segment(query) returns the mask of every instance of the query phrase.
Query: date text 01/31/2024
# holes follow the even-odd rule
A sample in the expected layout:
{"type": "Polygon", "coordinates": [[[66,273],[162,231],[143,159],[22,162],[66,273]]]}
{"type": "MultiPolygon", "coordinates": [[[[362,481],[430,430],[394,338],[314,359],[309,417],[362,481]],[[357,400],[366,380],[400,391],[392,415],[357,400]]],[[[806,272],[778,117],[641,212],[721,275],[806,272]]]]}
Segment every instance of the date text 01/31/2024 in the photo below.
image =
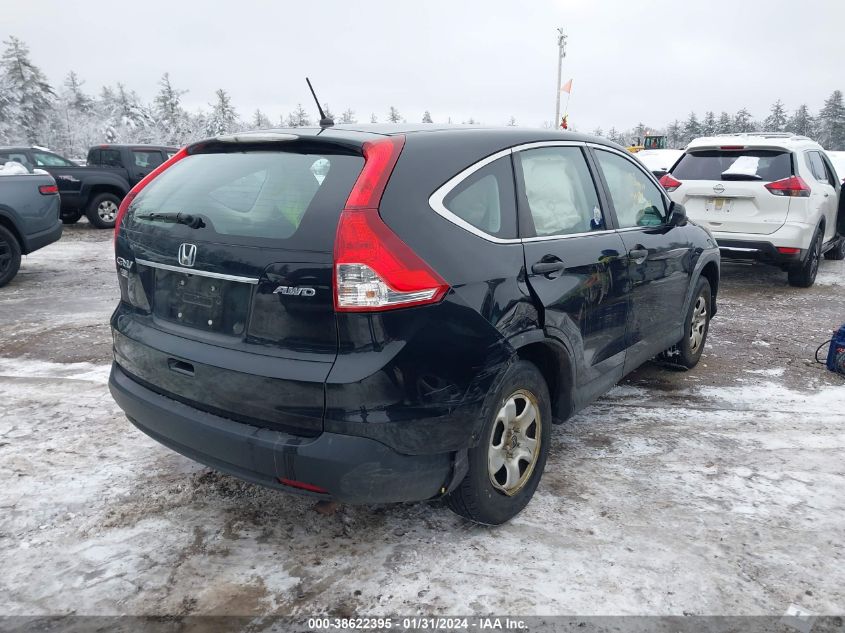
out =
{"type": "Polygon", "coordinates": [[[383,630],[395,628],[401,630],[456,630],[506,630],[515,631],[526,630],[526,624],[521,620],[517,619],[493,617],[478,617],[474,618],[458,617],[430,617],[417,616],[400,618],[379,617],[341,618],[308,618],[308,628],[318,631],[339,630],[383,630]]]}

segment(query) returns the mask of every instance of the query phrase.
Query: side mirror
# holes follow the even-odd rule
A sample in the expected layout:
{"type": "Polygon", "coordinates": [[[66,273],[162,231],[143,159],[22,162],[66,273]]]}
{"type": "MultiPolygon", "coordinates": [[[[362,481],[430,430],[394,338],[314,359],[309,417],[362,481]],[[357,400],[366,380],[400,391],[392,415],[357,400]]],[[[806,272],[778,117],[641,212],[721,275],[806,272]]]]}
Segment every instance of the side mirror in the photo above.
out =
{"type": "Polygon", "coordinates": [[[669,206],[669,211],[668,224],[671,226],[684,226],[687,222],[687,216],[685,208],[682,204],[672,201],[669,206]]]}

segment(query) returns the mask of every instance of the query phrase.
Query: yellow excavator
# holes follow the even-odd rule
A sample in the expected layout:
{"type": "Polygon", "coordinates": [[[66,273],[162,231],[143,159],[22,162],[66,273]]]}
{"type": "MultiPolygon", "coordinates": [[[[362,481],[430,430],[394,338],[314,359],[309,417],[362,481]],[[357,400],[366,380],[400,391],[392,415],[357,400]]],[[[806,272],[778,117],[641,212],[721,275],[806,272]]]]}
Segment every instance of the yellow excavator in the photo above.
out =
{"type": "Polygon", "coordinates": [[[651,150],[652,149],[666,149],[666,135],[652,135],[646,134],[643,139],[642,144],[639,144],[639,138],[637,138],[637,144],[632,145],[627,147],[627,150],[633,154],[645,149],[651,150]]]}

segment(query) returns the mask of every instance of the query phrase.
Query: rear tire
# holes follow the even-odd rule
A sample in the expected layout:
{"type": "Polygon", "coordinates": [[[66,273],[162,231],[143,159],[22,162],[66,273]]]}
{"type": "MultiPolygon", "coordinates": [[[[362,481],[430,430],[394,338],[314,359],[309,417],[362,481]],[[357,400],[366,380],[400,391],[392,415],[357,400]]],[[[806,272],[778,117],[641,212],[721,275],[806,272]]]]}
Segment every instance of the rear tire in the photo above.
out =
{"type": "Polygon", "coordinates": [[[706,278],[702,277],[697,282],[691,303],[684,322],[684,335],[680,342],[662,354],[663,360],[688,369],[695,367],[701,358],[706,342],[711,314],[711,290],[709,282],[706,278]]]}
{"type": "Polygon", "coordinates": [[[19,269],[21,261],[21,249],[16,237],[9,230],[0,225],[0,288],[9,283],[16,275],[19,269]]]}
{"type": "Polygon", "coordinates": [[[841,260],[845,259],[845,236],[840,236],[835,246],[829,250],[824,254],[824,257],[829,260],[841,260]]]}
{"type": "Polygon", "coordinates": [[[103,193],[94,196],[90,202],[86,211],[86,216],[95,227],[103,229],[114,228],[115,222],[121,199],[117,196],[111,193],[103,193]]]}
{"type": "Polygon", "coordinates": [[[816,278],[821,257],[821,252],[823,237],[821,229],[818,229],[813,238],[811,245],[804,262],[802,262],[795,267],[788,270],[788,280],[789,284],[795,287],[807,288],[812,286],[816,278]]]}
{"type": "Polygon", "coordinates": [[[82,216],[81,212],[77,210],[72,212],[61,212],[61,219],[62,223],[66,225],[75,224],[82,216]]]}
{"type": "Polygon", "coordinates": [[[474,522],[489,525],[502,525],[523,510],[533,496],[543,472],[548,454],[552,421],[549,391],[543,376],[532,363],[519,360],[507,369],[499,389],[488,395],[482,408],[484,423],[478,444],[468,451],[468,473],[457,488],[446,496],[447,505],[456,513],[474,522]]]}

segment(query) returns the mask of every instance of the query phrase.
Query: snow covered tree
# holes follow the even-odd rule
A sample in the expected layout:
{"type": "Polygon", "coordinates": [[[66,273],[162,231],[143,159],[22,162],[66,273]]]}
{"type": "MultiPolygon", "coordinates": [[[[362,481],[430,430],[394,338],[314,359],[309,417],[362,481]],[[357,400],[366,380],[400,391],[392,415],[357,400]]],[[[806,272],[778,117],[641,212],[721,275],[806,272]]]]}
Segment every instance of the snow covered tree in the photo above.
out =
{"type": "Polygon", "coordinates": [[[41,128],[49,119],[54,102],[55,94],[42,71],[30,61],[29,48],[19,39],[11,36],[3,43],[7,46],[0,59],[0,93],[4,94],[3,118],[10,135],[16,136],[30,144],[39,143],[39,136],[42,132],[41,128]]]}
{"type": "Polygon", "coordinates": [[[53,111],[48,127],[52,137],[48,141],[49,146],[54,148],[62,154],[74,157],[83,157],[89,147],[103,140],[101,125],[95,111],[95,100],[83,91],[82,87],[84,83],[72,70],[66,78],[53,111]]]}
{"type": "Polygon", "coordinates": [[[302,107],[301,103],[297,105],[297,109],[288,115],[287,124],[288,127],[303,127],[311,125],[311,122],[306,110],[302,107]]]}
{"type": "Polygon", "coordinates": [[[809,111],[807,104],[802,104],[793,114],[789,120],[787,125],[786,130],[794,134],[810,137],[814,137],[815,133],[815,122],[809,111]]]}
{"type": "Polygon", "coordinates": [[[643,141],[648,129],[644,124],[645,123],[639,122],[633,130],[632,135],[636,140],[637,144],[642,144],[643,141]]]}
{"type": "Polygon", "coordinates": [[[355,115],[353,109],[348,108],[341,114],[340,121],[341,124],[352,124],[357,122],[355,119],[355,115]]]}
{"type": "Polygon", "coordinates": [[[390,108],[388,116],[388,120],[392,123],[397,123],[401,122],[402,118],[399,112],[394,106],[390,106],[390,108]]]}
{"type": "Polygon", "coordinates": [[[169,73],[165,72],[159,82],[160,89],[154,100],[154,112],[158,129],[158,135],[165,144],[179,144],[184,135],[185,113],[181,105],[181,98],[187,91],[174,88],[170,80],[169,73]]]}
{"type": "Polygon", "coordinates": [[[593,136],[602,137],[604,136],[604,132],[602,128],[600,127],[596,127],[591,133],[593,136]]]}
{"type": "Polygon", "coordinates": [[[624,143],[624,139],[618,132],[615,127],[611,127],[607,135],[608,140],[620,144],[624,143]]]}
{"type": "Polygon", "coordinates": [[[378,121],[377,116],[373,113],[371,113],[370,122],[371,124],[375,124],[379,122],[378,121]]]}
{"type": "Polygon", "coordinates": [[[714,111],[707,111],[701,124],[701,132],[702,136],[712,136],[716,133],[717,127],[717,123],[714,111]]]}
{"type": "Polygon", "coordinates": [[[716,125],[716,134],[727,134],[733,131],[733,121],[731,117],[727,112],[723,111],[720,115],[716,125]]]}
{"type": "Polygon", "coordinates": [[[818,116],[817,140],[826,150],[845,150],[845,104],[843,104],[843,93],[836,89],[826,101],[818,116]]]}
{"type": "Polygon", "coordinates": [[[94,100],[87,94],[82,89],[84,82],[80,80],[74,71],[70,71],[67,76],[63,85],[64,87],[62,97],[70,108],[80,113],[89,113],[93,111],[94,107],[94,100]]]}
{"type": "Polygon", "coordinates": [[[514,116],[510,116],[510,117],[506,125],[509,126],[517,126],[517,122],[514,116]]]}
{"type": "Polygon", "coordinates": [[[266,129],[271,127],[271,123],[269,119],[260,109],[256,109],[250,122],[250,127],[253,129],[266,129]]]}
{"type": "Polygon", "coordinates": [[[683,132],[680,121],[676,119],[667,126],[667,143],[670,148],[677,149],[683,148],[685,146],[683,132]]]}
{"type": "Polygon", "coordinates": [[[696,138],[701,136],[701,126],[695,113],[691,112],[683,127],[683,139],[685,144],[696,138]]]}
{"type": "Polygon", "coordinates": [[[423,115],[422,119],[422,123],[429,123],[427,124],[433,123],[433,121],[430,112],[426,110],[423,115]]]}
{"type": "Polygon", "coordinates": [[[781,132],[785,131],[788,121],[786,111],[780,99],[778,99],[772,106],[769,114],[764,121],[763,126],[763,131],[776,132],[781,132]]]}
{"type": "Polygon", "coordinates": [[[733,120],[733,131],[739,133],[753,132],[756,130],[756,126],[752,116],[746,108],[741,108],[736,114],[733,120]]]}
{"type": "Polygon", "coordinates": [[[334,120],[335,116],[334,115],[331,111],[327,103],[324,103],[322,106],[323,111],[326,117],[326,118],[334,120]]]}
{"type": "Polygon", "coordinates": [[[212,110],[206,122],[206,132],[208,136],[215,136],[232,132],[236,130],[238,118],[235,110],[231,103],[231,99],[224,89],[218,89],[215,93],[217,99],[212,106],[212,110]]]}

